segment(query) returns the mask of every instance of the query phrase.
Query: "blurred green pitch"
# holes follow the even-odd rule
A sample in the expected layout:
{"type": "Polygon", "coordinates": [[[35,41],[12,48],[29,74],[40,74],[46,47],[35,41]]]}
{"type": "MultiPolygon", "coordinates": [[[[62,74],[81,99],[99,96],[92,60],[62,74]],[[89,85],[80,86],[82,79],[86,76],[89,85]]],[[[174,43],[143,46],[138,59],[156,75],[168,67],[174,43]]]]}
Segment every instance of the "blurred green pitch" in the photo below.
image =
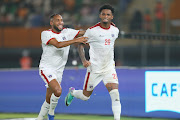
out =
{"type": "MultiPolygon", "coordinates": [[[[72,115],[62,114],[56,114],[55,117],[55,119],[72,120],[113,120],[113,116],[107,116],[91,115],[74,115],[70,114],[72,115]]],[[[39,115],[38,114],[26,113],[0,113],[0,119],[6,119],[21,118],[35,118],[39,115]]],[[[121,117],[121,120],[176,120],[174,119],[166,119],[150,118],[141,118],[125,117],[121,117]]]]}

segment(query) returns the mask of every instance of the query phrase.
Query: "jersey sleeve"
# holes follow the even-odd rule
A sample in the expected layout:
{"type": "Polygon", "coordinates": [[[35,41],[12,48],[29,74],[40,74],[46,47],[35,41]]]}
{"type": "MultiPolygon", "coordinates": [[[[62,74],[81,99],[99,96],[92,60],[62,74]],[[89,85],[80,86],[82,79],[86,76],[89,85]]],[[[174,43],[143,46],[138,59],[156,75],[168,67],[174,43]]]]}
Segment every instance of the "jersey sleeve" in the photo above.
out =
{"type": "Polygon", "coordinates": [[[69,28],[67,28],[68,32],[68,39],[71,40],[73,39],[78,35],[80,31],[78,30],[73,29],[69,28]]]}
{"type": "Polygon", "coordinates": [[[84,35],[82,36],[87,37],[88,37],[88,41],[86,42],[89,43],[91,41],[92,37],[91,33],[91,29],[87,29],[84,35]]]}
{"type": "Polygon", "coordinates": [[[117,27],[116,32],[116,33],[115,37],[118,38],[119,34],[119,29],[117,27]]]}
{"type": "Polygon", "coordinates": [[[48,45],[50,40],[52,40],[54,37],[47,31],[43,31],[41,34],[41,38],[42,44],[44,44],[48,45]]]}

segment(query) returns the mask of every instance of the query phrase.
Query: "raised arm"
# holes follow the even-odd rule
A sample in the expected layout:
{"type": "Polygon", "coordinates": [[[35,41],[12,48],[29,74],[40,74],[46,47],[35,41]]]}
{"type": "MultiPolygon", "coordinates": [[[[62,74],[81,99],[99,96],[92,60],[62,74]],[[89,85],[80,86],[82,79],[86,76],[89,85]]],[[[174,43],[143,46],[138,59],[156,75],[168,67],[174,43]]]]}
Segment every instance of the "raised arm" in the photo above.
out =
{"type": "Polygon", "coordinates": [[[87,40],[87,37],[78,37],[80,38],[76,38],[72,40],[67,41],[59,42],[54,38],[53,39],[49,41],[49,44],[53,45],[58,48],[60,48],[68,46],[75,43],[81,43],[85,44],[87,40]]]}
{"type": "Polygon", "coordinates": [[[78,47],[78,51],[79,55],[84,67],[88,67],[91,63],[87,60],[86,61],[84,49],[84,44],[79,44],[78,47]]]}

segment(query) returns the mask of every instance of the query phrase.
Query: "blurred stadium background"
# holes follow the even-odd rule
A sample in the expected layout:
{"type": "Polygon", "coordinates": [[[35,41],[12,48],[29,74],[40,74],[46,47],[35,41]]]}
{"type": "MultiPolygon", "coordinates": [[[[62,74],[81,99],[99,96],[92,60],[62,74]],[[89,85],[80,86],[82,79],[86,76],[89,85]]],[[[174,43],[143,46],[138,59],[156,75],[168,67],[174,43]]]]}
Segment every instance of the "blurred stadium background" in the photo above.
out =
{"type": "MultiPolygon", "coordinates": [[[[22,112],[25,109],[25,113],[33,112],[37,114],[44,99],[45,93],[45,89],[41,80],[38,76],[38,66],[42,51],[40,36],[41,31],[50,28],[49,23],[49,16],[53,13],[60,13],[63,17],[65,26],[77,29],[86,29],[99,21],[98,14],[99,7],[104,4],[107,3],[111,4],[115,9],[115,13],[113,21],[120,30],[119,38],[116,40],[115,49],[115,60],[119,75],[119,81],[121,85],[121,72],[127,71],[136,77],[139,78],[135,73],[143,70],[143,72],[147,70],[174,71],[179,71],[180,59],[179,50],[180,52],[180,13],[179,15],[180,7],[180,0],[0,0],[0,70],[0,82],[1,86],[0,89],[1,93],[0,98],[0,113],[22,112]],[[38,108],[33,108],[29,110],[25,108],[18,110],[18,105],[13,109],[5,109],[8,105],[11,98],[13,100],[11,95],[6,96],[13,91],[13,97],[16,96],[16,101],[23,97],[21,96],[27,97],[24,92],[19,95],[17,95],[21,88],[27,92],[31,91],[30,94],[33,106],[37,104],[38,108]],[[35,80],[27,84],[24,82],[34,78],[35,80]],[[21,85],[32,85],[32,87],[26,87],[21,85]],[[134,73],[130,70],[138,70],[134,73]],[[34,85],[35,85],[35,90],[32,90],[34,85]],[[23,80],[24,84],[20,85],[23,80]],[[33,102],[37,100],[39,102],[33,102]],[[36,90],[38,90],[38,95],[36,90]]],[[[79,67],[83,70],[82,74],[78,73],[78,78],[84,77],[84,71],[75,46],[71,46],[67,67],[77,71],[79,67]]],[[[131,111],[136,111],[135,107],[130,110],[125,110],[122,115],[126,116],[147,117],[159,117],[166,118],[166,117],[161,114],[171,114],[167,118],[173,118],[180,119],[180,112],[174,113],[168,112],[162,113],[158,116],[159,113],[151,114],[137,114],[131,111]],[[129,111],[132,114],[128,114],[129,111]]],[[[137,79],[133,80],[134,81],[127,80],[125,84],[127,86],[122,89],[122,92],[120,87],[120,92],[124,101],[129,97],[123,97],[125,89],[125,94],[134,94],[132,89],[128,89],[128,84],[137,83],[137,86],[130,85],[135,89],[141,87],[145,90],[144,86],[145,82],[137,79]]],[[[69,84],[74,84],[80,88],[83,86],[72,82],[75,78],[67,78],[68,79],[73,80],[69,83],[65,80],[64,88],[68,90],[69,84]]],[[[133,96],[133,100],[140,99],[140,102],[145,103],[144,98],[142,99],[135,93],[138,96],[133,96]]],[[[83,109],[77,113],[75,110],[75,114],[84,113],[82,114],[95,114],[92,112],[82,113],[83,109]]],[[[111,110],[109,110],[104,112],[105,115],[112,115],[111,110]]],[[[103,95],[97,99],[102,99],[102,97],[107,94],[101,94],[101,90],[100,91],[99,95],[103,95]]],[[[124,106],[128,107],[129,102],[123,102],[124,106]]],[[[64,113],[70,113],[67,108],[64,113]]],[[[96,114],[103,115],[103,111],[96,114]]],[[[130,74],[126,73],[123,79],[130,74]]],[[[145,91],[144,90],[141,97],[144,95],[145,91]]],[[[180,90],[178,86],[176,91],[180,90]]],[[[101,89],[100,85],[97,89],[101,89]]],[[[28,107],[23,105],[20,107],[28,107]]],[[[61,113],[60,108],[58,113],[61,113]]],[[[178,101],[179,100],[180,96],[178,96],[178,101]]],[[[96,98],[92,100],[96,101],[96,98]]],[[[140,106],[141,108],[145,106],[140,106]]]]}

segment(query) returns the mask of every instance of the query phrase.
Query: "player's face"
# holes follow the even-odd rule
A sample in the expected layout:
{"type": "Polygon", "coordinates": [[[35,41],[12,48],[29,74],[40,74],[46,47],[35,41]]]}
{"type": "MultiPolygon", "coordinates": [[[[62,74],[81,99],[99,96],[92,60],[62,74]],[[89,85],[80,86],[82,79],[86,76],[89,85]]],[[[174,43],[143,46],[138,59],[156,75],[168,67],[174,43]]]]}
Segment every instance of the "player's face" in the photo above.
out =
{"type": "Polygon", "coordinates": [[[101,20],[101,22],[105,24],[110,23],[113,18],[113,14],[112,14],[111,10],[107,9],[103,9],[100,14],[99,16],[101,20]]]}
{"type": "Polygon", "coordinates": [[[50,23],[53,28],[57,31],[60,32],[63,28],[64,23],[62,17],[63,16],[57,15],[55,16],[54,16],[50,23]]]}

